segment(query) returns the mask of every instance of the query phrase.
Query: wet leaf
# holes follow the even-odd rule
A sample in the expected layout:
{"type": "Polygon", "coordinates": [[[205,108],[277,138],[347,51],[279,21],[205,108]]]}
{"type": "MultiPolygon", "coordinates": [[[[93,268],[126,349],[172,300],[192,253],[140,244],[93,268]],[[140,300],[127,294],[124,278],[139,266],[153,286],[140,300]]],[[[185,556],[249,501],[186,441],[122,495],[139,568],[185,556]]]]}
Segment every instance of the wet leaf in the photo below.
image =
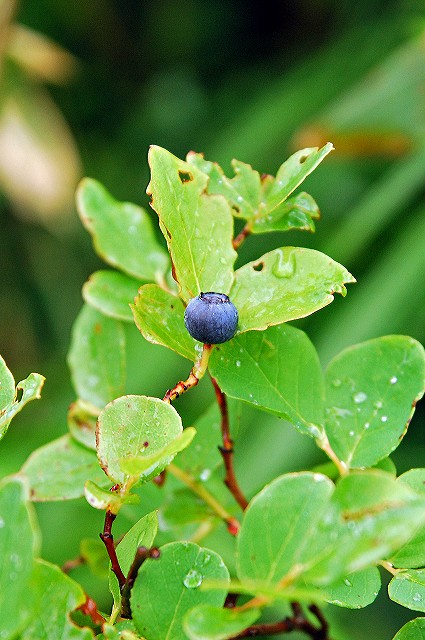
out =
{"type": "Polygon", "coordinates": [[[315,225],[314,220],[320,217],[319,209],[314,199],[308,193],[302,192],[290,198],[289,198],[270,212],[254,220],[251,226],[252,233],[263,233],[273,231],[288,231],[292,229],[311,231],[315,231],[315,225]]]}
{"type": "Polygon", "coordinates": [[[326,402],[327,406],[326,431],[332,448],[338,457],[350,467],[370,467],[393,451],[399,444],[406,430],[416,403],[423,396],[425,376],[425,355],[423,347],[412,338],[404,336],[385,336],[348,348],[335,357],[329,365],[326,374],[326,402]]]}
{"type": "Polygon", "coordinates": [[[175,542],[162,546],[159,559],[148,559],[142,565],[132,591],[131,606],[134,622],[140,634],[152,640],[162,640],[167,637],[176,640],[187,640],[182,626],[185,615],[196,605],[205,604],[220,607],[224,604],[226,589],[203,590],[201,587],[204,580],[211,579],[228,580],[229,574],[221,558],[214,552],[189,542],[175,542]],[[167,597],[163,598],[165,592],[167,597]]]}
{"type": "Polygon", "coordinates": [[[375,567],[369,567],[358,572],[349,574],[326,586],[325,591],[327,595],[327,601],[332,604],[342,607],[352,609],[359,609],[365,607],[373,602],[376,598],[381,587],[381,580],[379,570],[375,567]]]}
{"type": "Polygon", "coordinates": [[[261,610],[253,608],[244,611],[215,607],[206,604],[197,606],[189,611],[184,620],[184,629],[190,640],[225,640],[237,634],[253,624],[261,616],[261,610]]]}
{"type": "Polygon", "coordinates": [[[93,307],[105,315],[120,320],[130,322],[134,321],[130,306],[138,292],[141,282],[117,271],[100,270],[92,274],[89,279],[83,286],[82,291],[84,300],[93,307]]]}
{"type": "Polygon", "coordinates": [[[82,223],[92,236],[94,247],[99,256],[109,264],[140,280],[153,281],[158,277],[164,276],[169,267],[169,260],[166,252],[156,239],[152,222],[146,211],[140,207],[134,204],[115,200],[102,184],[90,178],[84,178],[79,185],[76,196],[77,207],[82,223]]]}
{"type": "Polygon", "coordinates": [[[324,254],[314,250],[294,247],[284,247],[265,254],[257,260],[246,264],[235,272],[235,279],[229,295],[239,314],[238,331],[244,332],[254,329],[264,329],[271,325],[279,324],[309,315],[329,304],[334,300],[334,293],[346,294],[345,283],[355,282],[352,275],[341,265],[324,254]]]}
{"type": "Polygon", "coordinates": [[[236,258],[236,253],[232,247],[233,221],[229,205],[222,196],[208,195],[206,189],[208,178],[199,169],[177,158],[161,147],[152,146],[149,155],[149,162],[151,170],[151,179],[146,192],[152,196],[152,206],[158,214],[161,228],[168,245],[174,270],[174,276],[180,286],[180,295],[186,303],[201,292],[213,291],[228,294],[233,280],[233,264],[236,258]]]}
{"type": "MultiPolygon", "coordinates": [[[[416,531],[411,539],[391,557],[391,562],[395,567],[406,568],[419,568],[425,566],[425,524],[416,531]]],[[[403,474],[398,478],[398,482],[405,483],[420,495],[425,496],[425,469],[412,469],[403,474]]]]}
{"type": "Polygon", "coordinates": [[[411,569],[398,572],[392,579],[389,584],[388,589],[389,596],[392,600],[409,609],[417,611],[425,612],[425,569],[411,569]]]}

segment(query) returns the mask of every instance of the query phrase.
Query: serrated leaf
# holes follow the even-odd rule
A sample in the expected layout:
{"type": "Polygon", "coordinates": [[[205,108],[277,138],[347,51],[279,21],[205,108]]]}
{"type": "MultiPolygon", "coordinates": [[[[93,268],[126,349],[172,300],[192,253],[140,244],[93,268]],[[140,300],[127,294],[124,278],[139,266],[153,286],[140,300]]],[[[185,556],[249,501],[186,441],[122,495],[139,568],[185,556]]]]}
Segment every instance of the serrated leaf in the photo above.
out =
{"type": "Polygon", "coordinates": [[[389,474],[378,470],[355,471],[340,479],[326,511],[316,528],[316,534],[309,550],[311,554],[310,567],[305,567],[304,580],[319,585],[325,585],[348,573],[352,573],[376,564],[390,555],[392,550],[396,549],[412,536],[412,531],[425,521],[425,501],[403,483],[399,483],[389,474]]]}
{"type": "Polygon", "coordinates": [[[185,327],[184,318],[185,307],[180,298],[153,284],[141,286],[134,303],[131,307],[136,325],[147,341],[167,347],[193,362],[197,359],[196,346],[200,344],[192,338],[185,327]]]}
{"type": "Polygon", "coordinates": [[[381,579],[379,571],[376,567],[369,567],[358,572],[349,574],[326,586],[325,591],[327,596],[326,600],[331,604],[350,609],[359,609],[365,607],[373,602],[377,596],[381,587],[381,579]]]}
{"type": "Polygon", "coordinates": [[[71,374],[72,381],[77,394],[80,398],[100,408],[124,392],[125,378],[125,334],[121,323],[113,318],[109,318],[86,304],[82,308],[73,325],[70,348],[67,359],[71,374]]]}
{"type": "Polygon", "coordinates": [[[32,400],[41,398],[41,391],[44,384],[45,378],[41,375],[37,373],[31,373],[25,380],[21,381],[15,386],[14,377],[6,365],[4,360],[0,355],[0,440],[3,438],[7,431],[10,423],[13,418],[26,404],[32,400]],[[18,399],[18,391],[23,392],[18,399]]]}
{"type": "Polygon", "coordinates": [[[161,554],[158,560],[147,559],[142,565],[132,590],[131,605],[133,620],[140,634],[146,636],[151,640],[163,640],[168,637],[177,640],[187,640],[182,626],[184,617],[188,611],[197,605],[204,604],[220,607],[224,604],[226,589],[220,589],[203,591],[201,587],[204,580],[211,579],[228,580],[229,574],[221,558],[214,552],[189,542],[175,542],[160,547],[161,554]],[[164,600],[164,592],[168,596],[164,600]]]}
{"type": "Polygon", "coordinates": [[[344,284],[356,281],[352,275],[341,265],[322,253],[311,249],[292,247],[282,247],[265,254],[259,259],[246,264],[235,272],[235,279],[229,295],[239,314],[238,332],[245,332],[253,329],[261,330],[271,326],[307,316],[329,304],[334,300],[334,293],[347,294],[344,284]]]}
{"type": "Polygon", "coordinates": [[[80,585],[62,572],[60,568],[43,560],[36,560],[31,593],[34,600],[33,616],[30,624],[25,630],[24,638],[30,640],[83,640],[91,640],[94,636],[90,629],[78,627],[72,623],[69,614],[78,607],[85,603],[86,597],[80,585]]]}
{"type": "Polygon", "coordinates": [[[329,479],[322,475],[305,472],[285,475],[274,480],[254,497],[245,513],[237,540],[237,575],[242,582],[246,580],[261,580],[267,585],[278,585],[284,577],[292,573],[297,566],[301,566],[315,537],[317,524],[326,512],[334,485],[329,479]]]}
{"type": "Polygon", "coordinates": [[[11,477],[3,480],[0,485],[0,562],[3,587],[0,591],[0,607],[1,629],[2,638],[9,640],[14,639],[31,615],[30,606],[27,596],[29,589],[34,555],[39,553],[40,537],[34,513],[28,501],[28,490],[22,478],[16,477],[11,477]]]}
{"type": "Polygon", "coordinates": [[[136,278],[147,281],[154,281],[158,275],[164,276],[169,267],[169,260],[166,252],[156,240],[152,222],[145,210],[134,204],[115,200],[102,184],[90,178],[84,178],[79,184],[76,195],[77,208],[82,222],[93,238],[94,247],[99,256],[109,264],[136,278]]]}
{"type": "Polygon", "coordinates": [[[242,162],[235,160],[231,163],[235,173],[234,177],[230,179],[225,175],[221,167],[216,163],[205,160],[202,154],[198,154],[190,151],[187,157],[187,162],[192,166],[197,168],[209,177],[208,186],[208,193],[218,195],[223,195],[229,203],[232,209],[232,212],[235,217],[249,219],[255,216],[262,202],[262,185],[260,176],[257,171],[253,170],[251,166],[242,162]]]}
{"type": "Polygon", "coordinates": [[[68,433],[58,439],[51,442],[35,450],[29,457],[22,468],[22,472],[28,480],[31,491],[30,495],[32,500],[36,502],[58,501],[78,498],[84,496],[84,484],[89,479],[103,486],[108,484],[97,459],[95,452],[90,450],[74,441],[68,433]]]}
{"type": "Polygon", "coordinates": [[[266,212],[258,218],[254,218],[250,227],[251,233],[264,233],[274,231],[288,231],[294,229],[310,231],[315,231],[315,225],[314,220],[320,218],[320,214],[318,206],[314,199],[308,193],[302,192],[286,200],[270,212],[266,212]]]}
{"type": "Polygon", "coordinates": [[[189,611],[184,620],[184,629],[190,640],[225,640],[232,637],[252,625],[261,616],[261,610],[253,608],[246,610],[223,608],[203,604],[196,607],[189,611]]]}
{"type": "Polygon", "coordinates": [[[89,279],[83,286],[82,293],[85,301],[100,312],[109,317],[128,322],[132,322],[133,316],[130,308],[141,284],[141,281],[119,272],[110,270],[101,270],[92,274],[89,279]]]}
{"type": "Polygon", "coordinates": [[[138,456],[128,456],[120,460],[120,467],[123,472],[131,476],[137,476],[150,475],[152,468],[157,469],[159,462],[162,466],[165,460],[171,461],[175,455],[189,446],[196,434],[196,429],[192,427],[188,427],[176,438],[160,449],[153,454],[149,454],[138,456]]]}
{"type": "Polygon", "coordinates": [[[267,206],[268,210],[272,210],[283,202],[305,179],[333,149],[332,143],[328,143],[320,149],[316,148],[306,148],[295,153],[286,161],[282,164],[277,173],[275,180],[270,186],[267,193],[267,206]]]}
{"type": "Polygon", "coordinates": [[[97,417],[100,411],[96,406],[79,399],[70,405],[67,416],[67,420],[68,428],[73,439],[89,449],[96,450],[95,434],[97,417]]]}
{"type": "Polygon", "coordinates": [[[385,336],[348,348],[335,357],[329,365],[326,374],[326,401],[327,407],[326,432],[331,446],[336,455],[349,467],[370,467],[393,451],[401,441],[413,412],[415,403],[422,397],[424,391],[425,371],[425,355],[423,347],[412,338],[404,336],[385,336]]]}
{"type": "Polygon", "coordinates": [[[322,434],[323,408],[323,382],[321,368],[317,354],[312,344],[304,332],[287,325],[281,325],[262,332],[251,332],[237,336],[227,343],[213,349],[209,363],[209,370],[225,393],[232,397],[240,399],[282,416],[294,425],[302,433],[317,438],[322,434]]]}
{"type": "Polygon", "coordinates": [[[119,492],[108,491],[100,487],[93,482],[89,480],[85,483],[84,490],[85,497],[88,503],[93,507],[100,510],[107,510],[112,513],[117,514],[120,508],[125,504],[135,504],[140,502],[140,499],[138,495],[125,493],[121,495],[119,492]]]}
{"type": "MultiPolygon", "coordinates": [[[[146,451],[146,455],[153,455],[160,451],[182,433],[182,425],[180,417],[175,409],[169,404],[157,398],[137,395],[128,395],[118,398],[107,405],[99,416],[97,431],[97,452],[100,463],[105,472],[113,482],[122,484],[129,475],[121,471],[121,462],[123,458],[141,455],[146,451]]],[[[171,460],[166,459],[156,464],[154,468],[142,475],[144,482],[158,474],[171,460]]]]}
{"type": "Polygon", "coordinates": [[[206,193],[208,177],[196,168],[177,158],[161,147],[152,146],[149,155],[149,162],[151,169],[151,179],[146,192],[152,196],[152,206],[158,214],[162,231],[167,242],[173,265],[174,276],[180,286],[180,295],[186,302],[203,291],[212,291],[228,294],[233,280],[233,264],[236,258],[236,253],[232,247],[233,221],[229,205],[222,196],[210,195],[206,193]]]}
{"type": "Polygon", "coordinates": [[[410,621],[400,629],[396,635],[394,636],[393,640],[425,640],[425,617],[421,617],[410,621]]]}
{"type": "Polygon", "coordinates": [[[388,589],[389,596],[392,600],[409,609],[417,611],[425,612],[425,569],[410,569],[406,571],[399,571],[392,579],[389,584],[388,589]]]}
{"type": "MultiPolygon", "coordinates": [[[[119,563],[124,575],[127,575],[135,556],[138,547],[142,546],[148,549],[152,547],[158,530],[158,519],[157,512],[154,511],[146,515],[136,522],[117,545],[116,550],[119,563]]],[[[121,606],[121,594],[117,578],[109,566],[109,587],[114,600],[114,606],[119,609],[121,606]]]]}
{"type": "MultiPolygon", "coordinates": [[[[425,525],[419,528],[408,542],[391,557],[391,562],[395,567],[406,568],[419,568],[425,566],[425,525]]],[[[425,469],[412,469],[401,475],[396,481],[403,482],[409,486],[420,495],[425,496],[425,469]]]]}

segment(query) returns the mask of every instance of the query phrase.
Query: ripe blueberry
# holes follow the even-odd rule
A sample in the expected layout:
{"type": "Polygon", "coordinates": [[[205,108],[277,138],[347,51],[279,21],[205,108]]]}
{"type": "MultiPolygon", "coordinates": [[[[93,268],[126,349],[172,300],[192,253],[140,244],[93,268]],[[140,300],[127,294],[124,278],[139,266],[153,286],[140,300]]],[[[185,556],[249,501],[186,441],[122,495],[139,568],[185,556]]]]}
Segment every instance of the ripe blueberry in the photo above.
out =
{"type": "Polygon", "coordinates": [[[186,308],[184,318],[186,327],[190,335],[197,340],[206,344],[216,344],[223,343],[231,339],[234,335],[236,331],[238,320],[238,313],[236,308],[230,300],[228,296],[222,293],[209,292],[205,293],[201,292],[198,296],[190,300],[186,308]]]}

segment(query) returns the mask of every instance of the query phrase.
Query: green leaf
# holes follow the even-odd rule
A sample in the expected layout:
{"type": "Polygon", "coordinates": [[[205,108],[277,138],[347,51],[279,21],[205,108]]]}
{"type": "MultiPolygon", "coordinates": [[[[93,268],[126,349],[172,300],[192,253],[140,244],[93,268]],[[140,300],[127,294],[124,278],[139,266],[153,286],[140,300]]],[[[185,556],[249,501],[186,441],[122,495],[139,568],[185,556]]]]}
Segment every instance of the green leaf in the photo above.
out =
{"type": "Polygon", "coordinates": [[[133,318],[130,307],[134,299],[142,282],[117,271],[100,270],[92,274],[89,279],[83,286],[82,292],[84,300],[93,307],[105,315],[120,320],[132,322],[133,318]]]}
{"type": "Polygon", "coordinates": [[[398,633],[394,636],[393,640],[425,640],[425,617],[421,618],[417,618],[410,621],[400,629],[398,633]]]}
{"type": "Polygon", "coordinates": [[[79,185],[76,196],[77,208],[82,222],[93,238],[93,244],[98,255],[111,265],[123,271],[129,275],[142,280],[153,281],[159,276],[163,276],[169,268],[169,260],[166,252],[156,240],[152,222],[145,210],[134,204],[116,201],[101,184],[95,180],[88,178],[84,178],[79,185]]]}
{"type": "Polygon", "coordinates": [[[355,471],[340,480],[328,506],[325,514],[317,525],[315,537],[310,546],[310,567],[307,567],[303,577],[308,582],[320,585],[329,584],[339,577],[376,564],[387,557],[409,539],[413,531],[425,521],[425,501],[406,485],[395,480],[392,475],[377,470],[355,471]]]}
{"type": "Polygon", "coordinates": [[[289,198],[277,207],[258,218],[254,219],[250,228],[252,233],[262,233],[274,231],[288,231],[292,229],[304,230],[314,232],[315,228],[314,220],[320,218],[320,214],[318,206],[314,199],[308,193],[302,192],[290,198],[289,198]]]}
{"type": "Polygon", "coordinates": [[[32,373],[24,380],[18,383],[15,390],[15,382],[12,374],[6,365],[4,360],[0,355],[0,440],[3,438],[7,431],[12,418],[30,401],[41,397],[41,392],[45,379],[42,375],[36,373],[32,373]],[[18,391],[23,392],[18,400],[18,391]]]}
{"type": "MultiPolygon", "coordinates": [[[[170,405],[157,398],[134,395],[129,395],[118,398],[106,406],[99,416],[97,435],[97,450],[100,463],[105,472],[113,482],[122,484],[128,476],[121,469],[122,458],[142,455],[146,450],[146,455],[152,456],[161,450],[181,434],[182,430],[182,425],[180,417],[174,408],[170,405]]],[[[142,474],[144,482],[158,474],[172,460],[166,459],[159,463],[155,463],[155,468],[142,474]]]]}
{"type": "MultiPolygon", "coordinates": [[[[425,525],[422,525],[408,542],[391,557],[391,562],[395,567],[406,568],[419,568],[425,566],[425,525]]],[[[401,475],[397,481],[405,483],[420,495],[425,496],[425,469],[412,469],[401,475]]]]}
{"type": "Polygon", "coordinates": [[[212,291],[228,294],[233,280],[233,264],[236,258],[236,253],[232,247],[233,221],[229,205],[222,196],[210,195],[206,194],[207,176],[193,166],[177,158],[164,149],[152,145],[149,155],[149,162],[151,169],[151,179],[146,192],[152,196],[152,206],[159,215],[161,229],[167,242],[173,264],[174,276],[180,286],[181,296],[185,302],[196,296],[202,291],[212,291]]]}
{"type": "Polygon", "coordinates": [[[277,584],[288,574],[293,573],[297,566],[302,567],[305,558],[310,556],[309,550],[314,540],[318,523],[325,514],[329,506],[329,500],[333,490],[333,483],[323,475],[305,472],[285,475],[274,480],[254,497],[245,513],[237,540],[237,574],[240,580],[261,580],[267,585],[277,584]]]}
{"type": "Polygon", "coordinates": [[[165,346],[175,351],[180,355],[194,362],[197,357],[196,347],[200,344],[191,337],[184,324],[184,314],[185,308],[181,299],[157,286],[148,284],[141,287],[134,303],[131,307],[136,325],[147,341],[165,346]]]}
{"type": "Polygon", "coordinates": [[[311,249],[291,247],[283,247],[264,254],[261,258],[246,264],[235,272],[235,279],[229,295],[239,314],[238,332],[245,332],[253,329],[257,330],[307,316],[329,304],[334,300],[334,293],[346,294],[344,283],[355,282],[353,276],[341,265],[322,253],[311,249]]]}
{"type": "Polygon", "coordinates": [[[136,629],[131,620],[122,620],[113,626],[108,624],[103,625],[103,633],[97,636],[98,640],[137,640],[141,637],[135,633],[136,629]]]}
{"type": "Polygon", "coordinates": [[[261,616],[261,610],[253,608],[244,611],[225,608],[221,608],[203,604],[196,607],[189,611],[184,620],[184,629],[190,640],[225,640],[237,634],[253,624],[261,616]]]}
{"type": "MultiPolygon", "coordinates": [[[[119,563],[124,575],[127,575],[135,556],[138,547],[142,546],[148,549],[152,547],[158,530],[158,519],[157,512],[154,511],[146,515],[136,522],[117,545],[116,550],[119,563]]],[[[109,587],[113,597],[115,608],[120,609],[121,605],[121,594],[117,578],[109,566],[109,587]]]]}
{"type": "Polygon", "coordinates": [[[425,353],[423,347],[412,338],[404,336],[387,336],[374,339],[344,350],[331,361],[326,372],[326,400],[327,408],[326,431],[331,446],[336,455],[349,467],[370,467],[393,451],[401,441],[413,412],[415,403],[422,397],[424,391],[425,369],[425,353]]]}
{"type": "Polygon", "coordinates": [[[89,640],[94,637],[93,632],[87,628],[80,628],[73,624],[69,617],[70,613],[85,602],[86,597],[80,585],[63,573],[59,567],[38,559],[35,563],[35,570],[33,578],[32,595],[34,599],[34,606],[33,617],[30,624],[25,630],[25,639],[50,640],[89,640]]]}
{"type": "Polygon", "coordinates": [[[332,143],[328,143],[320,149],[316,148],[307,148],[296,152],[286,161],[282,164],[277,173],[274,181],[270,186],[267,192],[267,207],[269,211],[280,205],[305,179],[322,161],[333,149],[332,143]]]}
{"type": "Polygon", "coordinates": [[[399,571],[392,579],[389,584],[388,589],[389,596],[392,600],[409,609],[425,612],[425,569],[410,569],[406,571],[399,571]]]}
{"type": "Polygon", "coordinates": [[[79,399],[70,405],[67,416],[67,420],[68,428],[74,440],[86,447],[96,451],[95,435],[97,418],[100,411],[99,408],[83,400],[79,399]]]}
{"type": "Polygon", "coordinates": [[[180,528],[188,524],[205,522],[217,516],[206,503],[189,489],[176,489],[169,494],[165,499],[160,509],[161,527],[162,531],[172,528],[180,528]]]}
{"type": "Polygon", "coordinates": [[[89,479],[85,484],[84,488],[84,492],[87,502],[93,507],[100,510],[107,510],[115,514],[117,514],[120,508],[125,504],[134,504],[139,503],[140,499],[138,495],[126,493],[127,494],[120,494],[119,492],[109,491],[101,488],[89,479]]]}
{"type": "Polygon", "coordinates": [[[154,453],[145,455],[135,456],[128,456],[120,460],[120,467],[123,472],[132,476],[142,476],[151,474],[152,467],[157,469],[159,462],[162,466],[167,459],[167,464],[173,459],[175,455],[189,446],[196,434],[196,429],[192,427],[188,427],[176,438],[154,453]]]}
{"type": "Polygon", "coordinates": [[[105,551],[104,543],[98,538],[83,538],[80,542],[80,555],[91,571],[96,576],[103,578],[108,577],[109,570],[108,565],[108,557],[105,551]]]}
{"type": "Polygon", "coordinates": [[[237,336],[229,342],[214,348],[209,361],[210,372],[224,392],[232,397],[240,399],[277,414],[294,424],[300,432],[316,438],[322,434],[323,409],[323,380],[318,356],[312,344],[304,332],[287,325],[281,325],[262,332],[251,332],[237,336]]]}
{"type": "Polygon", "coordinates": [[[177,640],[187,640],[182,627],[183,619],[188,611],[200,603],[219,607],[223,605],[227,590],[221,589],[204,591],[201,587],[204,579],[228,580],[229,574],[221,558],[214,552],[189,542],[174,542],[161,547],[160,559],[148,559],[142,565],[132,591],[131,606],[134,622],[139,632],[151,640],[163,640],[168,637],[177,640]]]}
{"type": "Polygon", "coordinates": [[[28,480],[31,490],[31,500],[38,502],[67,500],[82,497],[84,493],[84,484],[89,479],[101,485],[105,486],[108,482],[99,466],[95,453],[74,441],[68,433],[58,439],[51,442],[35,450],[28,458],[21,470],[28,480]]]}
{"type": "Polygon", "coordinates": [[[72,332],[70,349],[68,355],[68,364],[70,368],[73,384],[79,398],[101,408],[110,401],[123,394],[125,382],[125,335],[121,322],[105,316],[85,303],[75,321],[72,332]]]}
{"type": "Polygon", "coordinates": [[[17,476],[4,479],[0,485],[0,562],[3,587],[0,591],[0,603],[1,637],[7,640],[14,639],[30,616],[30,605],[28,598],[33,561],[33,556],[39,552],[40,538],[32,507],[28,502],[28,492],[25,481],[17,476]]]}
{"type": "Polygon", "coordinates": [[[352,609],[359,609],[365,607],[373,602],[378,594],[381,587],[381,580],[379,570],[375,567],[369,567],[355,573],[351,573],[326,586],[325,591],[327,595],[327,601],[332,604],[342,607],[352,609]]]}

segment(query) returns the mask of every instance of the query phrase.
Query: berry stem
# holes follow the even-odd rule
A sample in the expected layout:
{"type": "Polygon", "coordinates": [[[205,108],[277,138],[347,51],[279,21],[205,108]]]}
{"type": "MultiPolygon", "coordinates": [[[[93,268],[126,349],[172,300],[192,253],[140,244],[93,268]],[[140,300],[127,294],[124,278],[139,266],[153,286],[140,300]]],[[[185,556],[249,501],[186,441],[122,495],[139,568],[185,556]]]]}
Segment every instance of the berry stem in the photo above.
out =
{"type": "Polygon", "coordinates": [[[221,415],[222,446],[218,447],[223,459],[226,472],[224,482],[227,487],[243,511],[246,509],[249,504],[240,487],[236,478],[233,462],[234,450],[233,445],[234,443],[230,436],[230,427],[227,403],[226,397],[215,379],[211,377],[212,382],[215,392],[221,415]]]}
{"type": "Polygon", "coordinates": [[[170,404],[181,395],[198,384],[199,380],[204,376],[207,370],[210,354],[212,349],[212,345],[204,344],[201,356],[194,364],[188,378],[184,381],[180,381],[172,388],[167,391],[162,400],[170,404]]]}
{"type": "Polygon", "coordinates": [[[105,516],[104,528],[100,536],[105,546],[111,562],[111,569],[117,578],[120,588],[124,586],[126,579],[122,571],[117,556],[112,531],[112,526],[117,514],[115,514],[108,510],[107,509],[105,516]]]}

